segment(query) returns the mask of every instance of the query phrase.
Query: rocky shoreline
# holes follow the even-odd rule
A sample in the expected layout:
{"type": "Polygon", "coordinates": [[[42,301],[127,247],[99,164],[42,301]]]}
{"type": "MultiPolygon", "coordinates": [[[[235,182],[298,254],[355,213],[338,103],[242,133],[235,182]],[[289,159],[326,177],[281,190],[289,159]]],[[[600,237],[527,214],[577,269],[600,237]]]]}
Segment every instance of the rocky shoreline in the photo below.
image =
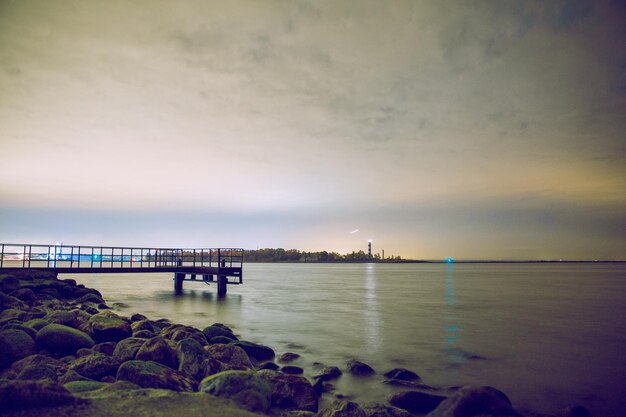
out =
{"type": "Polygon", "coordinates": [[[0,414],[10,416],[165,416],[169,415],[196,416],[244,416],[263,415],[293,417],[315,416],[326,417],[405,417],[424,415],[435,417],[506,416],[547,417],[586,417],[591,415],[583,406],[572,406],[556,415],[516,411],[505,394],[492,387],[458,387],[447,389],[435,389],[422,383],[418,375],[410,370],[398,368],[385,373],[386,383],[404,388],[389,398],[388,403],[357,404],[333,394],[333,382],[347,372],[364,379],[377,372],[368,365],[352,359],[343,367],[325,367],[310,380],[302,376],[304,369],[290,364],[299,356],[288,351],[277,358],[273,348],[241,339],[228,327],[217,322],[201,329],[161,320],[154,320],[137,313],[127,317],[116,314],[107,305],[99,292],[68,279],[58,279],[55,273],[32,271],[0,274],[0,414]]]}

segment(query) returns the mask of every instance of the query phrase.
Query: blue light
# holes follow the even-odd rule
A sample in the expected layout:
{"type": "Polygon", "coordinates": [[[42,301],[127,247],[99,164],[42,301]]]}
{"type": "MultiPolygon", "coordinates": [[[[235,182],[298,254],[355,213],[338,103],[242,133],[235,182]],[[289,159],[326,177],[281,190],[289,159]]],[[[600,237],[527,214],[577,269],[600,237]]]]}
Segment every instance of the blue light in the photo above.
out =
{"type": "Polygon", "coordinates": [[[454,262],[452,258],[450,257],[448,257],[446,261],[448,263],[452,263],[454,262]]]}

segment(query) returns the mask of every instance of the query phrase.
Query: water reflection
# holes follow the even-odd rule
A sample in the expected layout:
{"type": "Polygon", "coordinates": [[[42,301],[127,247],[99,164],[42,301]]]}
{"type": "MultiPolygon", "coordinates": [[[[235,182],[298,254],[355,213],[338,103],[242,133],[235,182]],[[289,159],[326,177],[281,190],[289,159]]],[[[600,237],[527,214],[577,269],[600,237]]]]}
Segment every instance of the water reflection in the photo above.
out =
{"type": "Polygon", "coordinates": [[[446,361],[449,367],[455,367],[466,361],[467,358],[460,346],[462,328],[458,324],[458,319],[456,315],[456,307],[457,302],[455,292],[453,270],[453,263],[448,261],[447,268],[446,290],[445,301],[446,306],[444,315],[445,319],[445,340],[444,349],[446,353],[446,361]]]}
{"type": "Polygon", "coordinates": [[[367,355],[371,357],[374,355],[379,353],[381,349],[380,330],[381,326],[376,290],[377,285],[375,264],[366,264],[365,285],[365,306],[364,311],[366,344],[365,342],[367,355]]]}

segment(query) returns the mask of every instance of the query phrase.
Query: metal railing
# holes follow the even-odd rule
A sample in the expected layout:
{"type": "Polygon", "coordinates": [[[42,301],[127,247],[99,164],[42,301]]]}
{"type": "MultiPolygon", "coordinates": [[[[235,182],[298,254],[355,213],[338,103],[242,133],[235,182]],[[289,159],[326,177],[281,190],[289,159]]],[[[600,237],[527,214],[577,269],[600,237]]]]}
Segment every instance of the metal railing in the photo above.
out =
{"type": "Polygon", "coordinates": [[[173,268],[203,268],[207,267],[224,268],[242,268],[244,251],[240,248],[208,248],[192,249],[170,248],[154,248],[70,245],[9,244],[3,243],[0,247],[0,268],[47,269],[63,268],[77,269],[86,268],[95,269],[118,268],[142,269],[173,268]]]}

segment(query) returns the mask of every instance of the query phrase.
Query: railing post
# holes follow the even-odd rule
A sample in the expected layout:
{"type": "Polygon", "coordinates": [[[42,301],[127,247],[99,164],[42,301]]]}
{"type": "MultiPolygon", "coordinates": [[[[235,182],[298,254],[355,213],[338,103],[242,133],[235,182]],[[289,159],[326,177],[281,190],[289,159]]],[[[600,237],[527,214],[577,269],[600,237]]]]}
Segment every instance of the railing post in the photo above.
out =
{"type": "Polygon", "coordinates": [[[0,267],[1,269],[3,265],[4,253],[4,249],[5,245],[3,243],[2,245],[2,253],[0,255],[0,267]]]}
{"type": "Polygon", "coordinates": [[[74,246],[71,246],[70,261],[70,268],[73,268],[74,256],[73,257],[74,253],[74,246]]]}
{"type": "Polygon", "coordinates": [[[22,264],[22,268],[26,267],[25,266],[25,258],[26,250],[26,246],[25,244],[23,248],[22,259],[23,257],[22,262],[23,260],[22,264]]]}
{"type": "Polygon", "coordinates": [[[78,267],[80,270],[80,266],[81,252],[81,246],[78,246],[78,267]]]}
{"type": "Polygon", "coordinates": [[[32,250],[32,245],[29,245],[29,251],[28,266],[29,270],[31,267],[32,250]]]}

